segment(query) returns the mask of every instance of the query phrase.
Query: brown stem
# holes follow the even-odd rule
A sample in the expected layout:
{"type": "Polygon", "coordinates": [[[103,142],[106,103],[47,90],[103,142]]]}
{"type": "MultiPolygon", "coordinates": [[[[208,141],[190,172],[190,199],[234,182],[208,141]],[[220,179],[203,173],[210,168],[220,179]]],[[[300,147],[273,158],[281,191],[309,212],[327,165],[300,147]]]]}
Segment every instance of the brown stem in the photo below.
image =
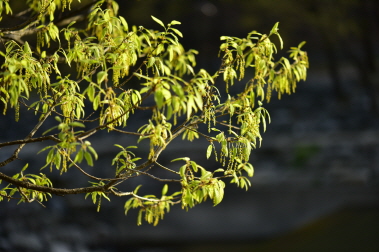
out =
{"type": "Polygon", "coordinates": [[[59,138],[58,140],[54,135],[48,135],[50,136],[46,136],[35,138],[25,139],[12,141],[8,142],[0,143],[0,148],[6,146],[8,146],[20,144],[26,144],[36,142],[41,142],[47,140],[51,140],[56,142],[60,142],[59,138]]]}
{"type": "Polygon", "coordinates": [[[93,192],[98,191],[105,191],[107,185],[104,186],[88,187],[71,189],[57,188],[35,185],[29,182],[23,181],[18,180],[8,176],[3,173],[0,172],[0,179],[12,184],[12,185],[23,188],[35,190],[37,191],[50,193],[58,195],[75,194],[80,194],[93,192]]]}
{"type": "Polygon", "coordinates": [[[11,157],[4,161],[0,163],[0,167],[2,167],[12,162],[18,158],[18,155],[21,150],[30,139],[32,139],[33,136],[36,132],[50,115],[55,106],[54,104],[53,104],[50,109],[44,116],[37,124],[28,135],[24,140],[24,143],[20,144],[18,148],[16,149],[11,157]]]}

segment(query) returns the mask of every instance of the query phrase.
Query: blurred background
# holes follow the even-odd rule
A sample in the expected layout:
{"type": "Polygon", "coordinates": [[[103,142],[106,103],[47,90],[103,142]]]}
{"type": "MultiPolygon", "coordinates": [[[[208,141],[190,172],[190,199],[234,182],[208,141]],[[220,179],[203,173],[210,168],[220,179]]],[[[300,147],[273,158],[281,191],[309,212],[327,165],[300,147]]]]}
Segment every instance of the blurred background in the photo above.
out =
{"type": "MultiPolygon", "coordinates": [[[[187,212],[176,206],[156,228],[148,225],[136,226],[136,212],[125,217],[122,208],[124,200],[114,199],[109,203],[105,201],[100,213],[96,213],[96,208],[90,200],[83,200],[83,196],[54,197],[44,209],[38,204],[0,203],[0,251],[103,252],[134,251],[138,252],[191,251],[247,251],[379,251],[379,71],[379,2],[375,0],[256,0],[249,1],[227,0],[212,1],[193,0],[120,0],[120,13],[130,25],[141,25],[148,28],[160,29],[150,16],[154,15],[165,23],[175,20],[183,22],[179,29],[184,35],[182,42],[185,48],[199,50],[197,69],[204,68],[211,72],[218,69],[221,60],[217,58],[221,35],[243,37],[253,29],[266,34],[278,20],[285,51],[305,40],[310,62],[309,76],[306,82],[299,83],[297,91],[294,95],[282,97],[280,101],[273,99],[266,107],[271,115],[272,121],[263,137],[262,147],[254,152],[252,159],[255,170],[251,189],[246,192],[227,184],[225,199],[221,204],[214,208],[211,203],[202,204],[187,212]]],[[[15,123],[12,115],[0,123],[0,139],[19,139],[16,134],[22,126],[27,134],[30,130],[26,124],[15,123]]],[[[196,141],[185,145],[178,142],[171,151],[194,154],[199,153],[200,164],[206,161],[204,151],[198,151],[204,143],[196,141]]],[[[101,138],[92,140],[93,145],[113,145],[115,138],[101,138]]],[[[1,160],[5,159],[12,149],[3,148],[0,153],[1,160]]],[[[35,149],[25,149],[25,157],[35,154],[35,149]]],[[[108,155],[109,149],[98,149],[100,155],[108,155]]],[[[57,185],[64,187],[69,178],[63,179],[57,185]]]]}

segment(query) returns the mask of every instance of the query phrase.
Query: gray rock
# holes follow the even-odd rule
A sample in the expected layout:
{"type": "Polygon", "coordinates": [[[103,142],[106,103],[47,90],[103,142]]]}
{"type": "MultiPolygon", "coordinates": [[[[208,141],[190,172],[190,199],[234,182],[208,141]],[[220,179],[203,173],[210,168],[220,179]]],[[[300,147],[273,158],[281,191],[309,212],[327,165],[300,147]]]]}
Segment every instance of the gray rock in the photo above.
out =
{"type": "Polygon", "coordinates": [[[22,233],[18,233],[14,232],[16,233],[10,233],[9,236],[9,242],[12,248],[19,249],[23,251],[43,251],[43,244],[41,240],[38,236],[34,234],[22,233]]]}
{"type": "Polygon", "coordinates": [[[68,244],[61,242],[53,242],[50,246],[50,252],[72,252],[72,250],[68,244]]]}

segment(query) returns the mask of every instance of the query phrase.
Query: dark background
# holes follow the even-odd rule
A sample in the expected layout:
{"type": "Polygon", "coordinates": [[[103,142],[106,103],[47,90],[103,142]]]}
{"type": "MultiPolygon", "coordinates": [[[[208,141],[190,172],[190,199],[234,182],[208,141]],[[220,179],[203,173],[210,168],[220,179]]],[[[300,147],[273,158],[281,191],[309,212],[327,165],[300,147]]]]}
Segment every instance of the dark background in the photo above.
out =
{"type": "MultiPolygon", "coordinates": [[[[119,1],[121,14],[130,25],[141,25],[148,28],[161,29],[149,16],[153,15],[166,23],[175,20],[183,22],[178,28],[185,35],[181,41],[187,49],[193,48],[199,51],[197,69],[204,68],[211,72],[218,69],[221,60],[217,58],[221,35],[244,37],[252,29],[267,34],[276,22],[280,22],[279,31],[284,41],[284,51],[305,40],[310,62],[308,81],[299,83],[296,94],[284,97],[278,102],[276,98],[266,106],[271,115],[272,121],[263,137],[262,148],[255,151],[252,160],[255,170],[251,189],[247,192],[227,185],[225,199],[220,205],[214,208],[207,202],[187,212],[176,206],[157,227],[136,226],[136,212],[124,217],[122,199],[113,199],[111,203],[105,203],[100,214],[89,200],[83,201],[83,196],[54,197],[45,209],[37,204],[0,203],[0,251],[50,251],[54,252],[77,251],[239,251],[379,251],[379,244],[377,240],[379,217],[379,145],[378,116],[379,74],[378,70],[379,2],[374,0],[277,0],[235,1],[230,0],[212,1],[144,0],[140,1],[119,1]]],[[[17,123],[11,117],[0,120],[0,139],[20,139],[15,134],[21,130],[31,131],[26,122],[17,123]]],[[[196,141],[191,144],[178,143],[171,150],[179,153],[199,155],[199,159],[205,161],[202,141],[196,141]]],[[[93,145],[110,145],[121,140],[113,138],[99,138],[92,141],[93,145]]],[[[39,147],[35,145],[25,150],[26,156],[32,154],[39,147]]],[[[10,150],[3,148],[0,155],[2,161],[10,150]]],[[[111,152],[107,148],[100,149],[104,156],[111,152]]],[[[69,177],[59,182],[64,186],[69,177]]]]}

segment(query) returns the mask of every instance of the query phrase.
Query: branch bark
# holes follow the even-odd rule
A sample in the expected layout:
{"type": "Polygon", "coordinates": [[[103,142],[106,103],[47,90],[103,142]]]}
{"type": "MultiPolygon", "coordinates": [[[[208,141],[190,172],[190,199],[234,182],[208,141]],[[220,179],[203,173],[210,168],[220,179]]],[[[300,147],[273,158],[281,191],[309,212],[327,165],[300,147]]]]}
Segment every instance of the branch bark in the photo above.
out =
{"type": "Polygon", "coordinates": [[[76,194],[80,194],[93,192],[98,191],[105,191],[108,189],[107,185],[103,186],[77,188],[73,189],[57,188],[43,186],[35,185],[29,182],[23,181],[18,180],[8,176],[3,173],[0,172],[0,179],[10,183],[15,186],[38,191],[43,192],[59,195],[76,194]]]}
{"type": "Polygon", "coordinates": [[[56,142],[60,142],[60,140],[55,137],[53,136],[55,135],[48,135],[50,136],[45,136],[36,138],[26,139],[12,141],[8,142],[0,143],[0,148],[6,146],[8,146],[20,144],[25,144],[37,142],[41,142],[47,140],[51,140],[56,142]]]}
{"type": "Polygon", "coordinates": [[[25,145],[26,144],[25,142],[29,141],[37,131],[42,125],[45,121],[50,115],[55,106],[55,104],[53,104],[50,109],[44,116],[37,124],[28,135],[24,140],[24,143],[20,144],[18,148],[16,149],[11,157],[4,161],[0,163],[0,167],[2,167],[12,162],[18,158],[18,155],[21,150],[25,145]]]}

